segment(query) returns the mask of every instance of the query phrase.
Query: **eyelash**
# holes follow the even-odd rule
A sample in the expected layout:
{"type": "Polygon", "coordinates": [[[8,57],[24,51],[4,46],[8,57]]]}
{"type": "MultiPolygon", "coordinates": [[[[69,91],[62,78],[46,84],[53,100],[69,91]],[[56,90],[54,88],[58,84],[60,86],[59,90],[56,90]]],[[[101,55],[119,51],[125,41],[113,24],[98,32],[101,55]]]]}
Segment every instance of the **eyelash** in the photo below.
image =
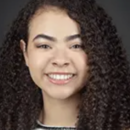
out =
{"type": "Polygon", "coordinates": [[[49,45],[45,44],[37,46],[37,48],[45,48],[46,50],[45,46],[51,48],[49,45]]]}
{"type": "MultiPolygon", "coordinates": [[[[49,48],[47,47],[51,48],[49,45],[45,44],[37,46],[37,48],[42,48],[46,49],[46,47],[49,48]]],[[[71,47],[71,48],[75,46],[75,47],[78,46],[78,48],[82,48],[82,45],[76,44],[71,47]]]]}
{"type": "Polygon", "coordinates": [[[76,44],[71,47],[78,46],[80,47],[78,48],[82,48],[82,45],[76,44]]]}

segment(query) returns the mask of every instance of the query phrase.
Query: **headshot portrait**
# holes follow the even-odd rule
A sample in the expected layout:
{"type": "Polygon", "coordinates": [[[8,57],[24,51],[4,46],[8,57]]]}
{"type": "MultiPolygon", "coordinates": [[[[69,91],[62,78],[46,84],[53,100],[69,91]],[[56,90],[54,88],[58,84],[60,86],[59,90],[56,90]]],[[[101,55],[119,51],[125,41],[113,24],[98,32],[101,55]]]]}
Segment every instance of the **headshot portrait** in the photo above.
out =
{"type": "Polygon", "coordinates": [[[3,130],[130,130],[130,70],[128,57],[121,38],[118,34],[117,28],[113,23],[112,19],[104,8],[99,5],[95,0],[29,0],[18,13],[4,39],[1,45],[0,52],[0,129],[3,130]]]}

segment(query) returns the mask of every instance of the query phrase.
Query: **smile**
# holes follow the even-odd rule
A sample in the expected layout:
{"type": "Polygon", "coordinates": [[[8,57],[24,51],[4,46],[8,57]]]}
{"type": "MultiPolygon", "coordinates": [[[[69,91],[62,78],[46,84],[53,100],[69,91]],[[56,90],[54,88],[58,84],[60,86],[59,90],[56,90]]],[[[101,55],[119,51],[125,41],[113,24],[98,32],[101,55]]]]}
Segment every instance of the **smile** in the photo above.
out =
{"type": "Polygon", "coordinates": [[[74,74],[63,75],[59,74],[48,74],[47,76],[50,82],[54,84],[59,84],[57,85],[65,84],[69,83],[75,76],[74,74]]]}

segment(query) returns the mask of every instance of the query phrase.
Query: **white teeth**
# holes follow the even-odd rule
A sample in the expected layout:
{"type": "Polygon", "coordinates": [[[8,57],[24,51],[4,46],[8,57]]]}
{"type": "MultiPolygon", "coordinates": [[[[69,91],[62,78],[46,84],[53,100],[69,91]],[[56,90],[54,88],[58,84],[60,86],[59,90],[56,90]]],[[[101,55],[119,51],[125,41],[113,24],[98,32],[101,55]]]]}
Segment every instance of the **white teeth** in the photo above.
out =
{"type": "Polygon", "coordinates": [[[48,76],[53,79],[58,80],[66,80],[74,76],[72,74],[68,75],[59,75],[49,74],[48,76]]]}

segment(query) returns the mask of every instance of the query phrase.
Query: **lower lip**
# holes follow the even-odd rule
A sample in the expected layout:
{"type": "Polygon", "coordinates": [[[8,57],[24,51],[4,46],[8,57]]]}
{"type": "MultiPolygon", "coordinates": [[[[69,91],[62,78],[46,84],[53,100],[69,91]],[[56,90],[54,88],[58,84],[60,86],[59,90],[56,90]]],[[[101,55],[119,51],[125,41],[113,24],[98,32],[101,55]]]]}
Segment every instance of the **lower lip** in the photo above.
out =
{"type": "Polygon", "coordinates": [[[56,80],[51,78],[47,75],[48,78],[50,82],[54,84],[61,85],[69,83],[75,76],[75,75],[72,77],[68,79],[64,80],[56,80]]]}

